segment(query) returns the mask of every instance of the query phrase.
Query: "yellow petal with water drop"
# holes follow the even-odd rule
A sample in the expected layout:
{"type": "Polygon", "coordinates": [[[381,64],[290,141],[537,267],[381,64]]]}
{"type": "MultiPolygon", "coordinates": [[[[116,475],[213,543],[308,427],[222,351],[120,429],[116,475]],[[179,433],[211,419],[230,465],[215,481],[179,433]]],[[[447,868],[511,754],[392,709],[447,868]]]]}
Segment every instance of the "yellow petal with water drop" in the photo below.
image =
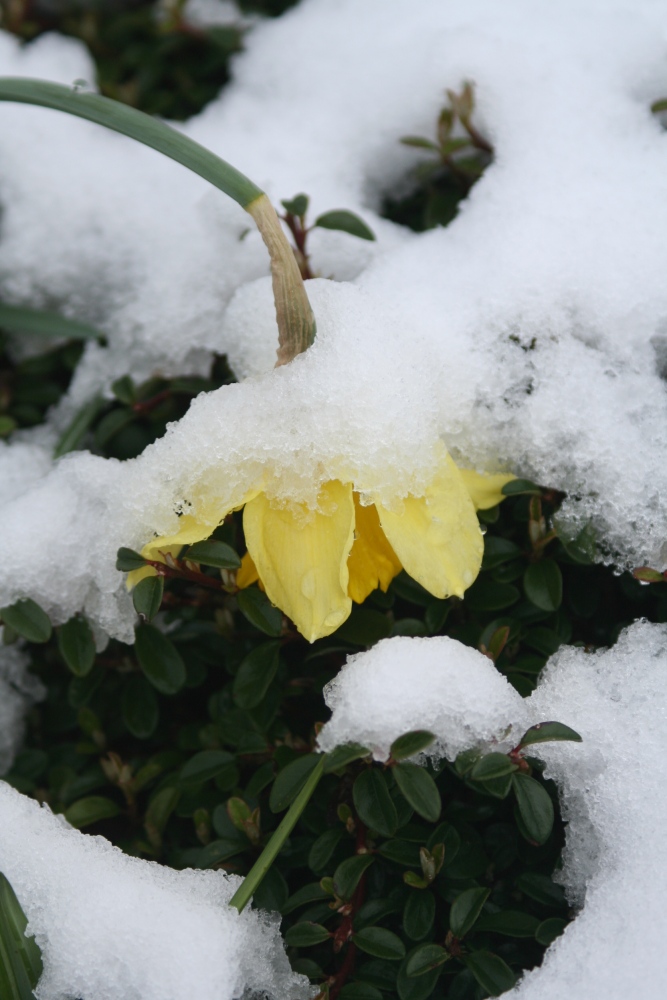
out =
{"type": "Polygon", "coordinates": [[[466,469],[459,469],[464,483],[477,510],[485,510],[497,505],[506,498],[502,491],[502,487],[516,478],[514,475],[506,473],[494,474],[486,474],[466,469]]]}
{"type": "Polygon", "coordinates": [[[423,495],[419,497],[409,496],[403,501],[402,508],[395,512],[376,504],[381,525],[391,545],[406,571],[435,597],[462,596],[478,575],[483,553],[483,539],[473,503],[457,467],[449,455],[444,452],[436,476],[423,495]]]}
{"type": "Polygon", "coordinates": [[[401,570],[402,566],[381,528],[379,517],[375,505],[363,506],[359,501],[358,493],[354,492],[355,512],[355,538],[348,562],[349,578],[348,592],[353,601],[361,604],[371,592],[379,587],[385,592],[393,579],[401,570]]]}
{"type": "Polygon", "coordinates": [[[331,480],[323,486],[318,499],[318,510],[313,513],[302,506],[295,509],[274,507],[263,492],[245,505],[243,520],[247,547],[270,600],[290,618],[304,637],[310,642],[332,633],[347,619],[351,610],[351,600],[348,594],[349,574],[347,564],[354,537],[354,506],[351,485],[331,480]]]}

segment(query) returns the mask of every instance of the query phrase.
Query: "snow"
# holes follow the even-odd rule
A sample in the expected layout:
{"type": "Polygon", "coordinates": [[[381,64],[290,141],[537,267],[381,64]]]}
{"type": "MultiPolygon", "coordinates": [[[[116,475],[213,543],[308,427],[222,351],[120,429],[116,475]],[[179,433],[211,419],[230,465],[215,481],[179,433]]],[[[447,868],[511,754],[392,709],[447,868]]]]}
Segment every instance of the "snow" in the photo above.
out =
{"type": "Polygon", "coordinates": [[[581,909],[574,921],[549,949],[541,968],[527,973],[515,989],[503,995],[509,1000],[620,1000],[629,996],[660,1000],[667,984],[661,948],[664,931],[664,896],[667,891],[667,843],[664,833],[667,816],[662,789],[667,778],[664,729],[667,722],[667,627],[640,622],[626,629],[612,649],[592,653],[566,646],[551,658],[532,697],[523,702],[486,657],[450,639],[391,638],[352,658],[324,693],[333,715],[320,734],[319,745],[324,750],[345,742],[359,742],[372,748],[380,759],[386,759],[390,742],[412,728],[429,728],[438,738],[428,755],[449,757],[467,748],[508,750],[529,726],[552,719],[573,727],[583,738],[583,743],[548,743],[531,746],[531,755],[541,757],[547,765],[545,774],[558,784],[563,815],[567,822],[563,870],[555,876],[565,887],[570,902],[581,909]]]}
{"type": "Polygon", "coordinates": [[[7,773],[22,742],[24,735],[24,719],[30,708],[45,696],[45,689],[39,680],[29,672],[29,656],[17,645],[2,645],[3,630],[0,626],[0,774],[7,773]]]}
{"type": "MultiPolygon", "coordinates": [[[[667,322],[664,233],[667,229],[667,137],[649,111],[650,101],[667,93],[667,19],[663,5],[651,2],[528,3],[397,1],[389,19],[381,0],[308,0],[279,19],[255,23],[233,65],[234,82],[183,130],[241,167],[277,201],[304,189],[311,197],[312,215],[339,206],[358,212],[378,235],[375,244],[321,229],[312,235],[313,266],[326,278],[308,284],[320,330],[317,345],[287,370],[272,372],[276,339],[264,247],[242,210],[189,172],[118,135],[54,112],[11,105],[0,106],[0,199],[3,205],[0,289],[8,301],[59,308],[104,330],[109,346],[88,345],[67,399],[51,414],[48,430],[22,433],[0,453],[0,480],[10,468],[11,496],[3,508],[0,604],[31,595],[59,622],[81,609],[107,633],[129,639],[134,616],[113,563],[118,544],[136,546],[174,525],[177,504],[203,502],[199,484],[210,483],[208,500],[221,506],[260,484],[277,500],[313,502],[324,479],[345,477],[390,505],[423,488],[433,473],[436,442],[440,437],[461,464],[490,471],[508,469],[569,493],[559,519],[566,536],[590,526],[603,558],[620,566],[667,566],[667,408],[663,375],[667,322]],[[80,405],[120,375],[204,373],[212,351],[225,351],[245,382],[197,400],[184,420],[136,461],[122,464],[75,454],[51,468],[46,451],[80,405]],[[476,81],[479,126],[495,145],[496,157],[450,227],[417,236],[377,216],[383,194],[400,187],[422,154],[399,145],[402,134],[431,134],[446,86],[457,88],[465,78],[476,81]],[[29,459],[23,485],[14,471],[32,445],[43,452],[29,459]],[[60,573],[47,572],[57,552],[60,573]]],[[[88,58],[73,41],[47,35],[26,47],[0,34],[0,70],[66,81],[94,78],[88,58]]]]}
{"type": "Polygon", "coordinates": [[[248,908],[241,914],[227,904],[242,879],[220,872],[174,871],[158,864],[128,857],[103,838],[79,833],[44,807],[0,782],[0,870],[8,877],[29,920],[29,930],[42,950],[45,969],[38,988],[38,1000],[62,1000],[65,996],[86,1000],[178,1000],[194,994],[201,1000],[234,1000],[256,996],[304,1000],[313,994],[306,979],[291,972],[279,933],[277,916],[248,908]]]}

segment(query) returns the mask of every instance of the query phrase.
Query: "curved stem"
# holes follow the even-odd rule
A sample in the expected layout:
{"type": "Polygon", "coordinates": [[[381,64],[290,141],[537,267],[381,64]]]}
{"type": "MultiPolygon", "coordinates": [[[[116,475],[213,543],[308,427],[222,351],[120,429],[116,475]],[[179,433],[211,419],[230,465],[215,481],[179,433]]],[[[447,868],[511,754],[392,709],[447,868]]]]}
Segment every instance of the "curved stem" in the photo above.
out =
{"type": "Polygon", "coordinates": [[[280,851],[312,795],[323,773],[325,754],[322,754],[319,760],[281,822],[274,832],[259,858],[253,866],[241,885],[231,899],[229,905],[236,907],[240,912],[244,909],[266,874],[280,851]]]}

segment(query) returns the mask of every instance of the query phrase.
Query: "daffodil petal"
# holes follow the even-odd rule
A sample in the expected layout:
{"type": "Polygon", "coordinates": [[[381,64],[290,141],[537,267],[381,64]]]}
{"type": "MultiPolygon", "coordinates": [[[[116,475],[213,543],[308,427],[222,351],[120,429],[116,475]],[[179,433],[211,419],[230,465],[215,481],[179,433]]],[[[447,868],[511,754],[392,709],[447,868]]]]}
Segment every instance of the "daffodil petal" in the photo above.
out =
{"type": "Polygon", "coordinates": [[[348,592],[353,601],[361,604],[371,592],[379,587],[385,592],[391,581],[401,570],[401,564],[383,532],[375,505],[363,506],[359,501],[358,494],[354,492],[355,516],[355,538],[348,562],[349,577],[348,592]]]}
{"type": "Polygon", "coordinates": [[[466,469],[459,469],[463,481],[477,510],[485,510],[495,506],[506,499],[501,488],[516,478],[514,475],[505,473],[495,474],[486,474],[466,469]]]}
{"type": "Polygon", "coordinates": [[[452,595],[462,596],[464,592],[474,581],[480,569],[483,551],[483,539],[474,506],[458,469],[449,455],[444,453],[436,476],[422,497],[407,496],[400,512],[394,512],[376,503],[381,525],[387,538],[406,571],[435,597],[442,598],[452,595]]]}
{"type": "Polygon", "coordinates": [[[247,504],[244,510],[244,529],[248,550],[271,602],[280,608],[295,624],[302,635],[311,642],[336,630],[351,613],[351,600],[348,594],[349,574],[347,564],[354,537],[354,507],[351,485],[331,480],[322,487],[319,500],[320,511],[310,512],[303,508],[296,510],[273,507],[265,494],[261,493],[247,504]]]}
{"type": "Polygon", "coordinates": [[[258,581],[259,575],[256,567],[248,551],[242,556],[241,565],[236,574],[236,583],[239,589],[244,589],[258,581]]]}

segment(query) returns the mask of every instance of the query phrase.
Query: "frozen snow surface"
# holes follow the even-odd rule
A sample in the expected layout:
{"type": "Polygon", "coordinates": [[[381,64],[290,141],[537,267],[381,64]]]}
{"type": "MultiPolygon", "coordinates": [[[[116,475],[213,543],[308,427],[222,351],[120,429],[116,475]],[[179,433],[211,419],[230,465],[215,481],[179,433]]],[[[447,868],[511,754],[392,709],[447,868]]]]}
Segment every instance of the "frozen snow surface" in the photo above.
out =
{"type": "MultiPolygon", "coordinates": [[[[509,0],[501,6],[488,0],[395,0],[389,13],[383,0],[306,0],[278,20],[255,23],[233,68],[234,80],[200,116],[180,128],[245,170],[275,201],[305,190],[312,198],[312,215],[341,206],[360,213],[378,235],[376,244],[320,229],[312,235],[313,266],[326,280],[308,283],[320,331],[315,349],[284,370],[271,372],[276,342],[264,247],[241,208],[174,163],[118,135],[54,112],[14,105],[0,106],[0,293],[9,301],[61,309],[104,330],[109,347],[88,346],[68,397],[50,417],[52,438],[89,397],[123,374],[204,372],[212,351],[226,351],[244,382],[197,401],[183,421],[137,460],[123,465],[78,453],[51,469],[49,432],[25,433],[0,453],[0,482],[9,469],[10,495],[3,505],[0,604],[31,595],[60,622],[80,609],[111,635],[131,637],[132,612],[113,562],[118,544],[138,545],[173,526],[179,503],[223,505],[259,484],[273,497],[312,502],[323,479],[344,477],[388,504],[424,487],[434,469],[434,444],[440,436],[460,463],[489,471],[508,469],[569,493],[560,518],[567,535],[591,526],[603,557],[621,566],[667,566],[667,361],[667,135],[648,108],[667,92],[667,6],[653,0],[509,0]],[[422,153],[399,145],[401,135],[431,135],[446,87],[458,88],[465,79],[476,82],[478,125],[495,145],[496,157],[450,227],[417,236],[377,216],[384,193],[400,190],[422,153]],[[16,473],[16,448],[29,464],[25,479],[16,473]]],[[[0,72],[69,81],[94,78],[88,56],[72,41],[48,35],[25,47],[0,34],[0,72]]]]}
{"type": "Polygon", "coordinates": [[[279,933],[279,920],[265,912],[246,909],[242,915],[227,904],[242,879],[220,872],[174,871],[158,864],[126,856],[102,837],[92,837],[72,829],[62,818],[0,782],[0,868],[12,885],[29,920],[29,928],[43,952],[44,970],[37,992],[39,1000],[177,1000],[192,996],[200,1000],[232,1000],[271,996],[275,1000],[304,1000],[313,994],[307,980],[291,971],[279,933]]]}
{"type": "MultiPolygon", "coordinates": [[[[11,766],[24,735],[24,721],[26,714],[35,702],[41,699],[45,693],[43,686],[28,670],[29,658],[17,645],[8,646],[0,645],[0,775],[5,774],[11,766]]],[[[2,641],[2,630],[0,626],[0,644],[2,641]]]]}
{"type": "Polygon", "coordinates": [[[665,738],[667,723],[667,627],[640,622],[627,629],[612,649],[593,653],[567,646],[551,658],[534,694],[524,702],[484,656],[450,639],[390,639],[351,659],[324,693],[334,714],[322,731],[319,743],[325,750],[344,742],[362,742],[385,759],[390,742],[410,728],[429,728],[439,739],[429,752],[450,757],[466,748],[508,749],[530,725],[555,719],[574,728],[583,738],[582,744],[547,743],[531,747],[531,754],[542,757],[559,788],[564,818],[568,821],[563,871],[557,875],[580,914],[548,951],[541,968],[527,974],[514,990],[502,995],[512,1000],[620,1000],[663,1000],[667,986],[662,944],[665,929],[664,900],[667,889],[667,810],[661,790],[667,781],[665,738]]]}

